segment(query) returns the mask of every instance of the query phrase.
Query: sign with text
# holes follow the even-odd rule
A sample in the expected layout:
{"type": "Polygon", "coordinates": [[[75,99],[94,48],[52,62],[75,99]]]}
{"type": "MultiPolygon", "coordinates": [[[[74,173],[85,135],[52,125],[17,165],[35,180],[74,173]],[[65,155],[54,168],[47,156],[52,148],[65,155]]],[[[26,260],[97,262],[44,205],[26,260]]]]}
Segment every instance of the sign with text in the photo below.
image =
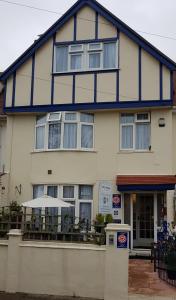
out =
{"type": "Polygon", "coordinates": [[[113,194],[112,203],[112,208],[115,209],[120,209],[121,207],[121,195],[119,194],[113,194]]]}
{"type": "Polygon", "coordinates": [[[112,214],[112,185],[110,181],[101,181],[99,185],[99,213],[104,214],[112,214]]]}
{"type": "Polygon", "coordinates": [[[128,245],[128,233],[126,232],[117,232],[117,248],[120,248],[127,249],[128,245]]]}

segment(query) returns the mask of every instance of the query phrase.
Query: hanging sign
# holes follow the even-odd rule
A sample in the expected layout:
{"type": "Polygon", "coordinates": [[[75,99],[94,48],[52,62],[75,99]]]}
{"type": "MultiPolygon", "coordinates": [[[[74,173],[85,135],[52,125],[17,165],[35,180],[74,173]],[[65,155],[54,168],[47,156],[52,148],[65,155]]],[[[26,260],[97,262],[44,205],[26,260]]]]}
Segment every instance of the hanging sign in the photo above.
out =
{"type": "Polygon", "coordinates": [[[115,209],[120,209],[121,207],[121,195],[119,194],[113,194],[112,204],[112,208],[115,209]]]}
{"type": "Polygon", "coordinates": [[[117,232],[117,248],[121,248],[126,249],[128,246],[128,233],[126,232],[117,232]]]}
{"type": "Polygon", "coordinates": [[[110,181],[101,181],[99,185],[99,213],[104,214],[112,214],[112,185],[110,181]]]}

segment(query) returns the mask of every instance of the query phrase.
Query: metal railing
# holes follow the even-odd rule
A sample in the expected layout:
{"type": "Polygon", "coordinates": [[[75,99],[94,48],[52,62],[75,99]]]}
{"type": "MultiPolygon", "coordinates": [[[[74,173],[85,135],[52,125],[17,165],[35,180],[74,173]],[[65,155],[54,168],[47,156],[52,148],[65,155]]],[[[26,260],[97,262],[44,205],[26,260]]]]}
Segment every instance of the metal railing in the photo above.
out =
{"type": "Polygon", "coordinates": [[[159,241],[160,242],[154,244],[152,249],[154,262],[154,271],[159,273],[158,274],[159,278],[165,281],[169,284],[175,287],[176,287],[176,241],[172,238],[171,238],[167,240],[159,241]]]}
{"type": "Polygon", "coordinates": [[[8,207],[9,208],[0,208],[0,239],[4,239],[8,238],[8,232],[12,229],[21,229],[23,233],[23,240],[50,240],[73,242],[84,242],[97,244],[101,245],[105,245],[105,225],[101,225],[92,223],[89,220],[72,217],[68,215],[63,216],[63,215],[52,214],[46,209],[38,210],[38,213],[36,212],[27,213],[23,211],[16,212],[12,210],[8,207]]]}

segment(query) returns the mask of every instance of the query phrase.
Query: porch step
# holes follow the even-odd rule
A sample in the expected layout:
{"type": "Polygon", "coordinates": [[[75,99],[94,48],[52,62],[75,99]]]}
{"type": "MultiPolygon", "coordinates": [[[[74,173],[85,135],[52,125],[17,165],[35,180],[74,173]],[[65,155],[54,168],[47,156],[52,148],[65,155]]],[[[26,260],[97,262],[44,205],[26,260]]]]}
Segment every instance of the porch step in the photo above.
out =
{"type": "Polygon", "coordinates": [[[129,254],[130,258],[146,258],[150,259],[151,255],[151,249],[142,249],[135,248],[129,251],[131,252],[129,254]]]}

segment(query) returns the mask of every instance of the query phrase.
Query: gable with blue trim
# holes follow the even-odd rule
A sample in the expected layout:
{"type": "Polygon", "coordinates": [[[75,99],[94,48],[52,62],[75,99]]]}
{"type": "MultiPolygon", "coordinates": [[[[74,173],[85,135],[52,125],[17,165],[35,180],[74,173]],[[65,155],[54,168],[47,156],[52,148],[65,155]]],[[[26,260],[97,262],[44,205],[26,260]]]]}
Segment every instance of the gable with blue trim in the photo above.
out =
{"type": "Polygon", "coordinates": [[[78,2],[50,28],[18,59],[2,74],[0,78],[4,83],[6,87],[6,91],[4,99],[4,108],[6,112],[30,112],[38,111],[104,109],[171,106],[173,99],[173,92],[172,75],[176,67],[175,63],[146,41],[121,21],[94,0],[83,0],[78,2]]]}

